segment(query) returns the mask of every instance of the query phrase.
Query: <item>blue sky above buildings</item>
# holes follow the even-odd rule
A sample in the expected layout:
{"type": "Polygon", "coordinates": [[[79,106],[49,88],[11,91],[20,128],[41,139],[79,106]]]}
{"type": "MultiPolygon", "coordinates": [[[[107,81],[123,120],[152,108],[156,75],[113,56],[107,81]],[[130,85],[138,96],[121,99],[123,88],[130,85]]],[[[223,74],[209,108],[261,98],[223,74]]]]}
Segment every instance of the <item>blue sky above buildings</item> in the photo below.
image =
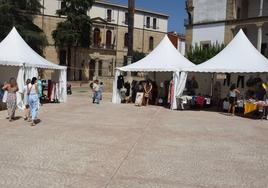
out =
{"type": "MultiPolygon", "coordinates": [[[[186,17],[185,4],[185,0],[136,0],[136,7],[138,8],[142,8],[167,14],[171,17],[169,17],[169,22],[168,31],[176,31],[180,33],[184,33],[185,29],[184,28],[184,20],[186,17]]],[[[129,0],[107,0],[115,3],[119,3],[127,5],[128,1],[129,0]]]]}

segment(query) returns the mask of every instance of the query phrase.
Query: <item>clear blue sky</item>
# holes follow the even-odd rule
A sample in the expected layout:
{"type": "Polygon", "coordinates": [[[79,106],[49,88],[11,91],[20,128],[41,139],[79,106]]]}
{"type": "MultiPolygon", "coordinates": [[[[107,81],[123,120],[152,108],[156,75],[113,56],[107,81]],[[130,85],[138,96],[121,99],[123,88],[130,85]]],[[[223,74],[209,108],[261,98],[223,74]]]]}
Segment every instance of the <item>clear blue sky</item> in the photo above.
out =
{"type": "MultiPolygon", "coordinates": [[[[171,17],[169,17],[169,22],[168,31],[176,31],[180,33],[184,33],[184,20],[187,16],[185,9],[185,0],[136,0],[136,8],[142,8],[167,14],[171,17]]],[[[108,1],[127,5],[128,1],[129,0],[108,0],[108,1]]]]}

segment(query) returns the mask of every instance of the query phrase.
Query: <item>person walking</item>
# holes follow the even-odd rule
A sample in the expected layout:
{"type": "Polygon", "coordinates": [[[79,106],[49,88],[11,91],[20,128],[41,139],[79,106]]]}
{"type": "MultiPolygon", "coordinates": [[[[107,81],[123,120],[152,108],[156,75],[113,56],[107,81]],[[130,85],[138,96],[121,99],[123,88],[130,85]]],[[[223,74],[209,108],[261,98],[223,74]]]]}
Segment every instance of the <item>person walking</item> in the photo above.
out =
{"type": "Polygon", "coordinates": [[[235,106],[237,102],[237,94],[240,94],[240,91],[237,89],[235,84],[232,84],[230,88],[229,95],[229,106],[228,113],[231,113],[233,116],[235,112],[235,106]]]}
{"type": "Polygon", "coordinates": [[[33,77],[31,81],[31,83],[28,88],[29,102],[28,100],[30,108],[32,117],[32,121],[31,125],[34,126],[36,125],[37,116],[38,114],[39,102],[39,98],[38,94],[39,94],[38,88],[37,79],[36,77],[33,77]]]}
{"type": "Polygon", "coordinates": [[[99,104],[100,100],[100,89],[98,80],[95,80],[93,83],[92,89],[93,91],[93,103],[95,103],[99,104]]]}
{"type": "Polygon", "coordinates": [[[10,77],[9,83],[6,83],[3,87],[2,89],[7,91],[7,100],[6,100],[8,115],[9,121],[12,122],[14,120],[16,108],[17,108],[17,103],[16,92],[18,91],[18,87],[17,84],[16,79],[12,77],[11,79],[10,77]]]}
{"type": "Polygon", "coordinates": [[[23,99],[25,108],[24,110],[25,116],[24,114],[24,119],[25,121],[30,119],[30,113],[29,98],[29,93],[28,89],[30,84],[31,84],[31,80],[29,78],[28,80],[27,78],[26,83],[23,89],[23,99]]]}

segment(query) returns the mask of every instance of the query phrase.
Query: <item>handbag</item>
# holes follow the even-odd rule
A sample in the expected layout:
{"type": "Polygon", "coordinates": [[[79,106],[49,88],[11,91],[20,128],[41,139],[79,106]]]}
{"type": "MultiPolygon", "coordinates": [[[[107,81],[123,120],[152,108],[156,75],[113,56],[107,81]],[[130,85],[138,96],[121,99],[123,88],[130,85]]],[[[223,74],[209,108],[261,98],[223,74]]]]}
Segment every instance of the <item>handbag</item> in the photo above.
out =
{"type": "Polygon", "coordinates": [[[144,97],[148,98],[149,97],[149,93],[144,93],[144,97]]]}
{"type": "Polygon", "coordinates": [[[2,100],[2,102],[5,103],[7,102],[7,96],[8,92],[6,91],[5,90],[2,100]]]}

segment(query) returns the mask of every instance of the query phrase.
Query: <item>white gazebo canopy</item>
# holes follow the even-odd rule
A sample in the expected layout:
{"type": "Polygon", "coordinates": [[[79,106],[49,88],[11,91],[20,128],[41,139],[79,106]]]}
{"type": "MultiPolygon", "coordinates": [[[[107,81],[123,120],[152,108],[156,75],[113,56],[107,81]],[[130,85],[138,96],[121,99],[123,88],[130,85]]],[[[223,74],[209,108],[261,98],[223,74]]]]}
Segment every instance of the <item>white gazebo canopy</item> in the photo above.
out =
{"type": "Polygon", "coordinates": [[[268,61],[252,44],[241,29],[230,43],[218,54],[214,57],[207,61],[201,64],[194,67],[184,69],[184,71],[191,72],[196,72],[219,73],[261,73],[268,72],[268,61]]]}
{"type": "Polygon", "coordinates": [[[182,55],[181,55],[171,42],[166,34],[163,39],[155,49],[148,55],[144,58],[139,61],[132,64],[124,67],[118,68],[117,69],[121,71],[138,72],[172,72],[179,71],[183,68],[191,67],[195,65],[192,63],[182,55]]]}
{"type": "Polygon", "coordinates": [[[169,39],[167,35],[166,35],[155,49],[148,55],[144,58],[139,61],[127,66],[116,69],[115,79],[113,87],[113,97],[112,102],[116,104],[121,103],[119,92],[117,88],[117,78],[120,74],[120,72],[173,72],[174,91],[174,95],[172,97],[172,102],[171,109],[177,109],[176,98],[177,96],[181,95],[186,81],[187,75],[186,73],[179,73],[183,68],[192,67],[195,65],[192,63],[182,55],[179,52],[174,46],[169,39]]]}
{"type": "Polygon", "coordinates": [[[17,81],[19,89],[19,93],[17,95],[17,102],[20,109],[23,105],[20,103],[22,102],[20,93],[22,92],[24,84],[26,79],[34,77],[38,77],[38,73],[37,68],[45,69],[49,69],[58,70],[59,85],[58,94],[60,102],[66,102],[67,98],[66,89],[67,80],[66,75],[66,67],[57,65],[47,60],[35,52],[23,39],[17,31],[14,26],[11,31],[6,37],[0,44],[0,63],[1,69],[2,67],[8,76],[10,70],[14,67],[18,67],[17,76],[17,81]]]}
{"type": "Polygon", "coordinates": [[[55,64],[50,62],[35,52],[23,39],[17,31],[15,27],[11,30],[11,31],[6,37],[0,44],[0,65],[21,66],[50,69],[66,69],[65,67],[61,66],[55,64]]]}

